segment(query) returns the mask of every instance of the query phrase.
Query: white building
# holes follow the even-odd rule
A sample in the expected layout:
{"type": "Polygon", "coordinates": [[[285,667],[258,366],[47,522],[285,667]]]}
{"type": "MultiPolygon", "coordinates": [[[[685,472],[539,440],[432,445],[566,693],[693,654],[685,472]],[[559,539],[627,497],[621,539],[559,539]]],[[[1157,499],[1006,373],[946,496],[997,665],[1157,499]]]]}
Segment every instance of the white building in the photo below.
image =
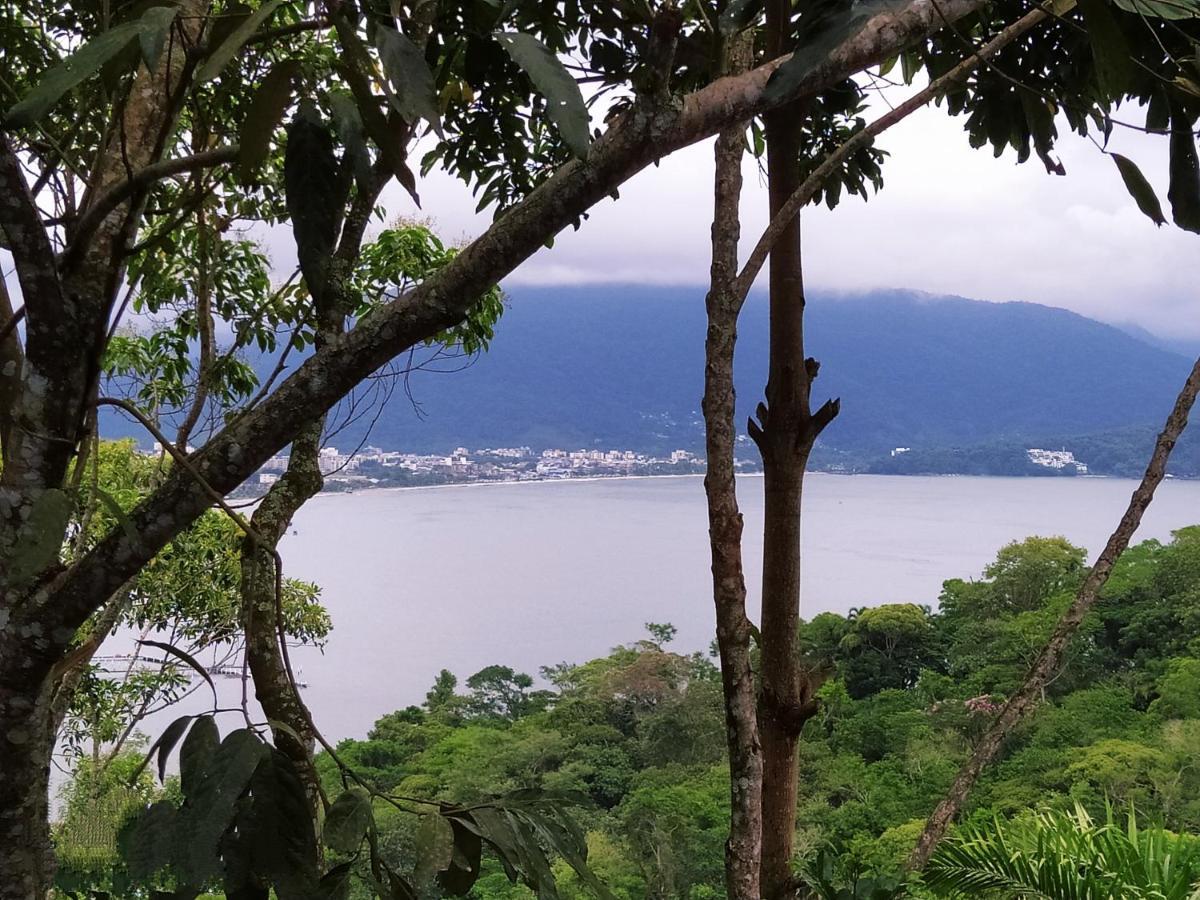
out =
{"type": "Polygon", "coordinates": [[[1026,450],[1028,459],[1033,464],[1056,470],[1063,470],[1069,468],[1074,469],[1077,474],[1088,474],[1088,469],[1087,465],[1077,460],[1071,451],[1061,450],[1057,451],[1038,448],[1031,448],[1026,450]]]}

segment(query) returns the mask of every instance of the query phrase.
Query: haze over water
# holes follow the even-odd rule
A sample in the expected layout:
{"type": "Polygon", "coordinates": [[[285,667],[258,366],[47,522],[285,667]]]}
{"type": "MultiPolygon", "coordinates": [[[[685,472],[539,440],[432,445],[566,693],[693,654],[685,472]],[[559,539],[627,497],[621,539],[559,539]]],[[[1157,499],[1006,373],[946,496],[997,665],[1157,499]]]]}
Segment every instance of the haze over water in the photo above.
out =
{"type": "MultiPolygon", "coordinates": [[[[308,686],[303,695],[329,738],[362,737],[381,714],[421,701],[438,670],[448,668],[462,679],[493,662],[535,674],[542,664],[585,661],[644,635],[643,622],[672,622],[680,631],[674,646],[682,651],[707,648],[713,633],[705,505],[701,477],[481,485],[318,496],[304,507],[281,546],[289,576],[319,582],[335,626],[324,654],[306,647],[292,652],[308,686]]],[[[944,579],[976,577],[1004,543],[1034,534],[1061,534],[1096,554],[1117,522],[1136,483],[1127,480],[1083,478],[945,478],[811,475],[806,485],[803,615],[895,601],[934,605],[944,579]]],[[[1168,539],[1173,529],[1200,522],[1200,482],[1164,482],[1135,540],[1168,539]]],[[[745,557],[752,618],[757,605],[761,559],[761,479],[748,476],[738,482],[745,520],[745,557]]]]}

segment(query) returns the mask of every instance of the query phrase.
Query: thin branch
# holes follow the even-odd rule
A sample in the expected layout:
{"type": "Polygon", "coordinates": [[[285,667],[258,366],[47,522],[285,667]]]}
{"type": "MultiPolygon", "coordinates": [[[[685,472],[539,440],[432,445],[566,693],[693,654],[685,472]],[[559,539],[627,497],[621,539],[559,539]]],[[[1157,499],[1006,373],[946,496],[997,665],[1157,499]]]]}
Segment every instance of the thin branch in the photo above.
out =
{"type": "Polygon", "coordinates": [[[1070,643],[1085,617],[1093,608],[1119,557],[1127,548],[1166,473],[1166,467],[1173,448],[1186,427],[1189,415],[1200,392],[1200,359],[1197,359],[1157,439],[1145,472],[1117,526],[1083,582],[1070,606],[1059,620],[1051,637],[1029,671],[1021,687],[1006,703],[959,772],[946,795],[929,818],[907,865],[909,869],[920,869],[927,863],[935,848],[958,813],[985,767],[996,757],[1005,739],[1039,704],[1042,690],[1061,667],[1070,643]]]}
{"type": "Polygon", "coordinates": [[[159,162],[146,166],[107,190],[88,205],[78,221],[70,242],[63,253],[63,259],[70,259],[86,245],[91,235],[108,216],[139,191],[157,182],[177,175],[215,167],[236,160],[239,153],[238,144],[188,156],[159,162]]]}
{"type": "MultiPolygon", "coordinates": [[[[0,330],[0,345],[4,344],[14,332],[16,328],[25,317],[26,311],[24,305],[11,314],[4,326],[0,330]]],[[[0,281],[0,295],[7,302],[8,296],[6,287],[0,281]]]]}
{"type": "Polygon", "coordinates": [[[314,31],[318,31],[330,27],[331,23],[325,19],[318,19],[314,20],[304,20],[287,25],[261,31],[251,36],[246,42],[247,44],[268,43],[279,38],[314,31]]]}
{"type": "Polygon", "coordinates": [[[0,228],[7,240],[8,249],[12,253],[24,301],[24,307],[38,313],[43,310],[53,310],[61,306],[63,299],[63,290],[51,243],[41,220],[40,211],[23,174],[19,159],[7,136],[0,132],[0,196],[5,199],[0,205],[0,228]]]}
{"type": "Polygon", "coordinates": [[[764,230],[733,285],[732,294],[743,302],[775,245],[799,212],[820,190],[826,181],[849,156],[872,143],[878,135],[941,95],[1006,46],[1048,18],[1052,13],[1060,15],[1074,7],[1076,0],[1059,0],[1030,12],[1003,30],[993,39],[929,85],[853,135],[825,159],[792,194],[764,230]]]}

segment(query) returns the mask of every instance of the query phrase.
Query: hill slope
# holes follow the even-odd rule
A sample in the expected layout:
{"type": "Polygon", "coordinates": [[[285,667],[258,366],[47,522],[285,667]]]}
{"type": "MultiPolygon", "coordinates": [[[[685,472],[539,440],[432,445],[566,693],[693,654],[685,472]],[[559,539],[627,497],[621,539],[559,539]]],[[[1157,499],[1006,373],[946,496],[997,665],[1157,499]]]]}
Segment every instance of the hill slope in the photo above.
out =
{"type": "MultiPolygon", "coordinates": [[[[1068,445],[1070,438],[1087,434],[1086,448],[1105,447],[1105,457],[1123,462],[1097,470],[1129,472],[1139,465],[1188,370],[1190,360],[1114,328],[1061,309],[1023,303],[991,303],[889,290],[857,295],[813,294],[807,310],[809,352],[823,363],[813,399],[841,396],[843,411],[827,432],[814,462],[886,471],[1021,471],[1024,446],[1068,445]],[[915,448],[903,467],[876,464],[896,446],[915,448]],[[950,448],[976,449],[971,469],[956,469],[950,448]],[[1000,466],[978,461],[1015,453],[1021,458],[1000,466]]],[[[515,287],[491,350],[466,368],[441,362],[444,373],[417,371],[399,388],[374,425],[369,442],[390,449],[443,452],[458,446],[604,447],[655,451],[702,447],[700,408],[705,327],[704,298],[701,288],[596,285],[549,288],[515,287]]],[[[767,357],[766,299],[755,295],[743,313],[736,367],[741,424],[761,397],[767,357]]],[[[366,414],[331,438],[343,450],[360,442],[373,416],[366,414]]],[[[1190,438],[1180,458],[1196,457],[1183,471],[1200,473],[1200,441],[1190,438]]]]}
{"type": "MultiPolygon", "coordinates": [[[[843,412],[824,437],[828,447],[873,454],[898,446],[942,446],[1092,433],[1161,423],[1189,367],[1186,358],[1149,345],[1117,329],[1060,309],[1021,303],[999,304],[889,292],[849,296],[813,296],[808,307],[810,352],[823,363],[815,397],[841,396],[843,412]]],[[[424,448],[528,444],[532,446],[697,447],[701,438],[699,415],[705,323],[701,289],[628,286],[587,286],[547,289],[515,288],[491,351],[467,369],[451,374],[413,373],[409,386],[423,417],[399,396],[377,424],[371,442],[387,447],[424,448]]],[[[743,418],[760,398],[766,365],[767,321],[765,300],[754,296],[743,314],[737,363],[739,404],[743,418]]]]}

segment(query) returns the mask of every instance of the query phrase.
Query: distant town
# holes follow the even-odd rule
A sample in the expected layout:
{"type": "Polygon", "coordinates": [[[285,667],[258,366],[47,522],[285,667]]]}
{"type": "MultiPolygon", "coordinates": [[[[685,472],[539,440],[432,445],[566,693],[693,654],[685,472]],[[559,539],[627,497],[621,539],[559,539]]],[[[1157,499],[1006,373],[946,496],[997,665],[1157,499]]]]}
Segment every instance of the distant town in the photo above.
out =
{"type": "MultiPolygon", "coordinates": [[[[704,474],[705,460],[687,449],[676,449],[660,456],[632,450],[545,449],[538,451],[526,446],[473,449],[458,447],[448,454],[423,454],[366,446],[349,453],[332,446],[320,450],[319,464],[327,491],[348,491],[380,487],[407,487],[473,483],[538,481],[585,478],[704,474]]],[[[1088,475],[1090,469],[1070,451],[1029,448],[1024,451],[1024,463],[1049,474],[1088,475]]],[[[288,455],[273,456],[238,493],[246,497],[264,493],[288,469],[288,455]]],[[[846,474],[865,471],[856,467],[833,463],[819,467],[825,471],[846,474]]],[[[757,460],[746,458],[735,463],[740,471],[751,472],[761,470],[757,460]]],[[[911,447],[897,447],[889,453],[895,461],[912,453],[911,447]]]]}
{"type": "MultiPolygon", "coordinates": [[[[419,454],[368,446],[351,453],[325,446],[320,452],[319,467],[325,477],[325,490],[342,491],[380,487],[403,487],[484,482],[504,482],[628,476],[702,474],[705,468],[703,460],[687,450],[677,449],[664,456],[653,456],[630,450],[581,450],[547,449],[539,452],[527,447],[469,449],[461,446],[448,454],[419,454]]],[[[289,459],[285,454],[269,459],[241,493],[261,494],[286,471],[289,459]]]]}

